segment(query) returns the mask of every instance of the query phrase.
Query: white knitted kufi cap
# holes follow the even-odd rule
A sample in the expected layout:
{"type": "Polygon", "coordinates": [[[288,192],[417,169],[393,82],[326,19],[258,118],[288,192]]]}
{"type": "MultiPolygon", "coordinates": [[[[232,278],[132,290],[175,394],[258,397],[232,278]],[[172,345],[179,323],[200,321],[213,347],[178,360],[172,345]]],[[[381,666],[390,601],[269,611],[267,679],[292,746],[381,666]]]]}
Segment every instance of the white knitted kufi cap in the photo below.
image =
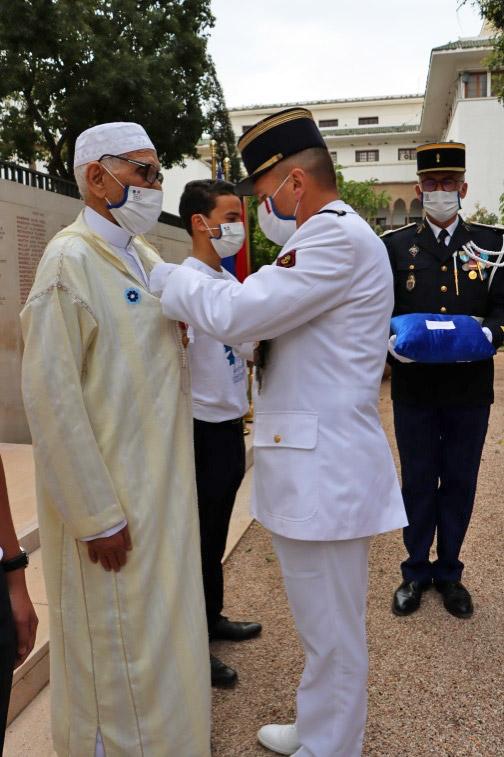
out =
{"type": "Polygon", "coordinates": [[[139,124],[132,122],[112,122],[98,125],[90,128],[81,133],[75,143],[74,168],[99,159],[102,155],[107,154],[117,155],[143,149],[155,149],[144,128],[139,124]]]}

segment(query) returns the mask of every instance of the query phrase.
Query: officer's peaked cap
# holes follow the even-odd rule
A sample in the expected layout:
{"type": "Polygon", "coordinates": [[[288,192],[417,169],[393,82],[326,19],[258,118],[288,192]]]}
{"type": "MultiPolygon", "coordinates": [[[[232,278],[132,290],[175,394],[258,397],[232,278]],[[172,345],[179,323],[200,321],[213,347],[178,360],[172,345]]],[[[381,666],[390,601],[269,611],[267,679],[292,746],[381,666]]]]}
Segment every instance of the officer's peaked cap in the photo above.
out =
{"type": "Polygon", "coordinates": [[[442,143],[431,143],[420,145],[416,148],[417,166],[418,175],[428,172],[442,171],[465,172],[465,144],[456,142],[444,142],[442,143]]]}
{"type": "Polygon", "coordinates": [[[309,148],[318,147],[327,149],[323,138],[314,120],[311,112],[305,108],[293,107],[276,113],[263,119],[244,133],[238,141],[238,145],[248,176],[237,184],[236,189],[239,195],[253,194],[253,184],[255,180],[283,159],[309,148]]]}

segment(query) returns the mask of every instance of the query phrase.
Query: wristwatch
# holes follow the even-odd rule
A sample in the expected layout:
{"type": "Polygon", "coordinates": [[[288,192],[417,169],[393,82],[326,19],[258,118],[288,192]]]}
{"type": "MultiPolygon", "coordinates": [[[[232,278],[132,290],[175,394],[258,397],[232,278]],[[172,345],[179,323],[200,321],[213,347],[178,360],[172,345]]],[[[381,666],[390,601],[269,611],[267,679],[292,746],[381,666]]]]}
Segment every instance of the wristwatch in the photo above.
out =
{"type": "Polygon", "coordinates": [[[4,571],[7,572],[13,571],[21,568],[25,569],[29,563],[29,558],[27,553],[21,547],[21,552],[16,556],[8,560],[4,560],[0,563],[4,571]]]}

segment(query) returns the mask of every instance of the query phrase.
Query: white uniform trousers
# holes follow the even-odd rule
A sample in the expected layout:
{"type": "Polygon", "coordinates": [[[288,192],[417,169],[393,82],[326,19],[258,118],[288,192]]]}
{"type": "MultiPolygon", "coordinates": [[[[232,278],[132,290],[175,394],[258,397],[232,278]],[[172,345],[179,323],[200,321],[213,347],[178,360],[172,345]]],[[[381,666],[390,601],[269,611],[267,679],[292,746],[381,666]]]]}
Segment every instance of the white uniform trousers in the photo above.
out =
{"type": "Polygon", "coordinates": [[[368,658],[365,622],[368,578],[368,564],[369,538],[338,541],[300,541],[272,534],[274,547],[280,562],[289,602],[305,652],[305,667],[297,694],[297,728],[301,748],[296,753],[296,757],[357,757],[361,756],[367,712],[367,686],[368,658]]]}

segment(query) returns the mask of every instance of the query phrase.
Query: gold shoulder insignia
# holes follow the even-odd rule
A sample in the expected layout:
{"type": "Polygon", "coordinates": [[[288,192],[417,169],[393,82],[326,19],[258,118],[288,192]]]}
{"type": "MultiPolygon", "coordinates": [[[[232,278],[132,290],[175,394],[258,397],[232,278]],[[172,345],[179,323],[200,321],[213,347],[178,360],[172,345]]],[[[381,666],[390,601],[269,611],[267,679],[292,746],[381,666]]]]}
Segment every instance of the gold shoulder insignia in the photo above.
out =
{"type": "Polygon", "coordinates": [[[468,226],[475,226],[492,229],[497,231],[504,232],[504,226],[500,224],[494,224],[496,225],[482,223],[473,221],[464,222],[470,225],[468,226]]]}
{"type": "Polygon", "coordinates": [[[415,223],[414,222],[405,225],[401,227],[394,229],[390,229],[382,233],[380,236],[382,238],[385,236],[398,232],[411,227],[415,225],[415,223]]]}

